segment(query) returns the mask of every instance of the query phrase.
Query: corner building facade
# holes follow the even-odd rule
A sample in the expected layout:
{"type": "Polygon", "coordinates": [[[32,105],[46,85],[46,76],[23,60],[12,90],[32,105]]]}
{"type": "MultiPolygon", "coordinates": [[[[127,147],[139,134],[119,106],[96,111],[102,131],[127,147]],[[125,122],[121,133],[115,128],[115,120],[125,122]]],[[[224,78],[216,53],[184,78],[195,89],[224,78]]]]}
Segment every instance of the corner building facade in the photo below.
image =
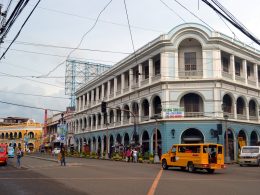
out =
{"type": "Polygon", "coordinates": [[[68,122],[68,130],[74,132],[78,150],[82,151],[85,145],[89,146],[91,152],[95,152],[102,156],[106,150],[107,144],[109,153],[113,150],[114,146],[120,144],[125,146],[130,144],[133,139],[134,129],[134,123],[136,123],[138,138],[144,152],[154,153],[155,141],[155,129],[159,130],[157,136],[159,154],[167,151],[174,143],[205,143],[210,142],[223,144],[225,147],[229,147],[229,155],[232,160],[237,160],[239,149],[242,145],[256,145],[259,141],[260,132],[259,117],[260,86],[259,79],[260,52],[219,32],[212,32],[206,27],[199,24],[187,23],[175,27],[167,34],[162,35],[141,48],[115,65],[109,70],[77,90],[76,95],[77,105],[75,117],[68,122]],[[171,118],[165,111],[172,108],[181,111],[181,117],[171,118]],[[107,124],[104,115],[100,109],[101,101],[107,101],[107,124]],[[155,120],[150,118],[160,115],[163,119],[155,120]],[[228,142],[226,142],[226,130],[228,137],[228,142]],[[218,131],[218,137],[213,133],[218,131]]]}

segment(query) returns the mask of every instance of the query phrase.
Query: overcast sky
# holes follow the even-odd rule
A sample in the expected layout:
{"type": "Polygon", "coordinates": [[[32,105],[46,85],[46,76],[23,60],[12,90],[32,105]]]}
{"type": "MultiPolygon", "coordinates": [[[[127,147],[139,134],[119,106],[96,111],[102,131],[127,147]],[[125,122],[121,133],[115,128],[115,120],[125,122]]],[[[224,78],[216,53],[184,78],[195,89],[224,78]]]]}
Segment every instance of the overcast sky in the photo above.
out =
{"type": "MultiPolygon", "coordinates": [[[[80,48],[88,49],[114,51],[128,53],[133,52],[125,8],[123,0],[113,0],[101,14],[95,27],[87,34],[85,33],[90,30],[99,14],[109,2],[111,0],[42,0],[23,29],[19,37],[2,60],[0,64],[0,101],[9,102],[14,104],[18,104],[57,110],[65,110],[70,104],[69,97],[65,95],[65,63],[60,66],[46,78],[35,78],[35,77],[48,74],[52,70],[59,64],[65,61],[72,49],[64,49],[38,46],[39,44],[52,45],[66,47],[77,47],[81,40],[84,34],[86,34],[80,46],[80,48]],[[54,98],[24,95],[19,93],[49,96],[62,97],[64,98],[54,98]]],[[[161,34],[167,33],[177,25],[187,22],[203,23],[182,7],[174,0],[126,0],[126,5],[133,38],[134,48],[138,49],[161,34]]],[[[201,1],[195,0],[178,0],[182,5],[191,11],[215,30],[226,34],[232,37],[236,36],[238,39],[259,49],[259,47],[225,20],[229,27],[224,23],[216,13],[201,1]]],[[[260,17],[259,6],[259,1],[255,0],[218,0],[223,5],[259,39],[260,35],[259,21],[260,17]]],[[[126,54],[104,52],[82,51],[77,50],[72,53],[70,57],[86,61],[111,65],[126,57],[126,54]]],[[[0,117],[16,116],[32,118],[39,122],[43,122],[44,115],[44,111],[35,109],[20,107],[12,105],[0,103],[0,117]]],[[[1,44],[0,53],[2,54],[13,39],[24,21],[38,0],[31,0],[17,20],[5,39],[5,43],[1,44]]],[[[9,1],[5,0],[0,0],[3,6],[4,11],[9,1]]],[[[18,2],[14,0],[13,5],[18,2]]],[[[50,115],[55,112],[49,112],[50,115]]]]}

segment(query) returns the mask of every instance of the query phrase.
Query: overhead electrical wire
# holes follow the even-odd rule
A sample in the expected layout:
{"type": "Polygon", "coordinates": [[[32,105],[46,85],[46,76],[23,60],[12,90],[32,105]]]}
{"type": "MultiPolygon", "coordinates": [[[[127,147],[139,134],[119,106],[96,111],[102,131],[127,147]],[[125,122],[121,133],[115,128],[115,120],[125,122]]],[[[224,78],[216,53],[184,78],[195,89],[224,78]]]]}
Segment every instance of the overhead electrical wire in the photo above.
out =
{"type": "Polygon", "coordinates": [[[52,96],[45,95],[33,94],[23,93],[17,92],[13,92],[4,90],[0,90],[0,93],[8,93],[21,95],[32,96],[41,97],[48,98],[63,99],[71,99],[69,98],[64,97],[52,96]]]}
{"type": "MultiPolygon", "coordinates": [[[[80,41],[76,48],[71,51],[69,53],[67,56],[68,59],[72,53],[77,50],[78,47],[79,48],[84,39],[86,35],[92,31],[95,27],[101,15],[110,4],[113,0],[110,0],[99,13],[94,23],[88,31],[82,36],[80,41]]],[[[41,75],[38,77],[44,76],[48,76],[53,72],[59,67],[66,62],[66,59],[57,65],[50,71],[45,75],[41,75]]]]}
{"type": "Polygon", "coordinates": [[[0,100],[0,103],[7,104],[15,106],[23,107],[35,109],[43,110],[47,110],[60,112],[64,112],[64,111],[53,109],[38,107],[25,105],[13,103],[0,100]]]}
{"type": "Polygon", "coordinates": [[[160,0],[161,3],[163,4],[171,11],[176,15],[185,23],[186,22],[175,10],[174,12],[174,8],[173,10],[169,5],[164,2],[165,1],[160,0]]]}
{"type": "MultiPolygon", "coordinates": [[[[98,52],[107,53],[122,54],[126,54],[128,55],[132,53],[128,52],[115,51],[107,50],[96,49],[82,48],[78,48],[65,46],[61,46],[49,44],[36,43],[28,42],[17,41],[13,44],[27,45],[39,47],[57,48],[60,49],[76,49],[80,51],[89,51],[98,52]]],[[[8,42],[7,40],[6,42],[8,42]]]]}
{"type": "Polygon", "coordinates": [[[195,14],[182,4],[178,1],[177,0],[173,0],[177,3],[183,8],[195,17],[207,26],[212,30],[215,31],[213,27],[212,27],[207,23],[195,14]]]}
{"type": "Polygon", "coordinates": [[[124,0],[124,5],[127,18],[129,32],[130,34],[131,42],[134,54],[134,57],[137,65],[137,60],[135,47],[134,44],[133,37],[130,24],[129,17],[127,9],[126,0],[124,0]]]}
{"type": "MultiPolygon", "coordinates": [[[[93,18],[79,15],[71,13],[58,10],[54,9],[47,8],[45,7],[40,6],[37,8],[41,9],[56,13],[57,13],[70,16],[77,17],[83,19],[91,20],[95,21],[96,19],[97,18],[93,18]]],[[[131,27],[135,29],[139,29],[141,30],[154,32],[159,33],[165,32],[162,30],[160,31],[157,29],[146,28],[139,26],[132,25],[131,27]]],[[[125,27],[129,28],[128,27],[128,25],[120,23],[113,22],[109,21],[107,21],[100,19],[99,22],[112,24],[115,25],[125,27]]]]}
{"type": "Polygon", "coordinates": [[[0,74],[6,75],[6,76],[18,78],[30,81],[43,84],[56,87],[61,88],[65,88],[63,86],[59,86],[54,84],[47,83],[35,80],[30,79],[15,75],[7,74],[9,73],[0,72],[0,74]]]}
{"type": "Polygon", "coordinates": [[[1,60],[5,55],[11,46],[18,37],[20,34],[25,25],[29,19],[36,8],[40,2],[42,0],[38,0],[38,1],[30,13],[27,17],[26,19],[20,28],[18,32],[12,41],[4,52],[0,58],[0,62],[1,60]]]}
{"type": "Polygon", "coordinates": [[[217,1],[216,0],[212,0],[212,2],[220,9],[218,9],[212,4],[207,0],[201,0],[211,8],[234,26],[244,34],[252,40],[259,45],[260,45],[260,40],[250,33],[244,25],[240,22],[226,9],[217,1]]]}

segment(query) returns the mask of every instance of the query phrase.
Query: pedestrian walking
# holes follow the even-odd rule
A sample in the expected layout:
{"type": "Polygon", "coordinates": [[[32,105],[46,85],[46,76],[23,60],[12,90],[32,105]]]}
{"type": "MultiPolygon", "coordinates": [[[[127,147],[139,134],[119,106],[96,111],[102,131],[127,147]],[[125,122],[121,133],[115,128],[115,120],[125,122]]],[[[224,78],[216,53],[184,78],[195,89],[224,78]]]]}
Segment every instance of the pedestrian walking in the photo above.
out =
{"type": "Polygon", "coordinates": [[[135,163],[137,163],[137,153],[138,153],[136,149],[134,147],[133,154],[133,158],[135,163]]]}
{"type": "Polygon", "coordinates": [[[17,151],[16,155],[17,157],[17,168],[20,168],[21,166],[21,158],[23,154],[21,148],[18,148],[17,151]]]}
{"type": "Polygon", "coordinates": [[[63,163],[64,166],[66,166],[65,157],[65,149],[66,148],[62,147],[60,153],[60,160],[61,158],[60,163],[61,161],[61,167],[63,163]]]}
{"type": "Polygon", "coordinates": [[[131,151],[129,147],[126,152],[127,163],[128,161],[129,163],[131,156],[131,151]]]}

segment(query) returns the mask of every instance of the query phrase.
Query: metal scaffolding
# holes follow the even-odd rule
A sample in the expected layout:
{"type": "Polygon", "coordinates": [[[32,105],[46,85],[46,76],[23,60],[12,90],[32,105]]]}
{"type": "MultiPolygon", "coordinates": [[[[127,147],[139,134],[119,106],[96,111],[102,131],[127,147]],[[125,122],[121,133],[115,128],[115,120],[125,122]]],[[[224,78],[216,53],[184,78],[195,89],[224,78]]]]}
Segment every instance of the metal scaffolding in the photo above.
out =
{"type": "Polygon", "coordinates": [[[103,64],[88,62],[70,59],[66,59],[65,83],[65,93],[66,95],[70,95],[71,99],[70,105],[71,107],[75,107],[76,103],[76,98],[75,93],[78,88],[98,76],[103,72],[111,68],[113,66],[103,64]]]}

